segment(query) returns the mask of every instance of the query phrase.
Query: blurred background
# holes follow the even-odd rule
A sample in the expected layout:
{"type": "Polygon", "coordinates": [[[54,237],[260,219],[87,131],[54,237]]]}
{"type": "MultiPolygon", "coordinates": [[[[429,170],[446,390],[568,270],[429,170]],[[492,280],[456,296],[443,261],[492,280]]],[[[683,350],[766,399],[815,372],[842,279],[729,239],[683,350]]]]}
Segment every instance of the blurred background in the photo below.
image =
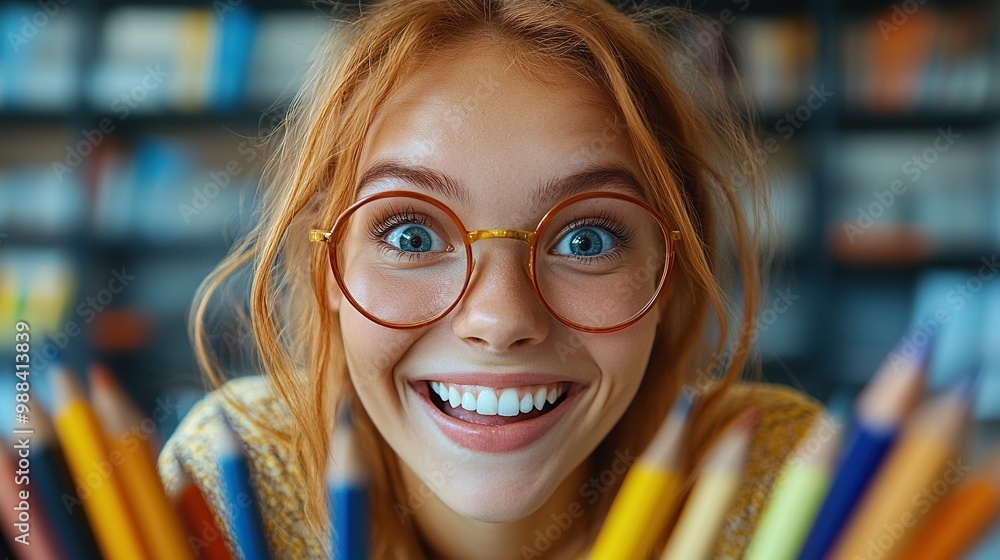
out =
{"type": "MultiPolygon", "coordinates": [[[[204,391],[187,338],[185,319],[197,286],[247,224],[263,154],[259,139],[269,132],[299,84],[314,45],[330,26],[331,5],[279,0],[42,0],[0,3],[0,338],[0,374],[12,369],[14,322],[23,318],[33,326],[32,361],[37,371],[58,356],[79,370],[96,358],[108,363],[137,402],[149,412],[165,397],[179,403],[181,412],[159,425],[166,438],[183,412],[204,391]]],[[[687,31],[690,50],[710,62],[722,49],[731,53],[758,106],[765,149],[776,178],[775,202],[785,249],[756,330],[767,381],[798,387],[835,406],[853,396],[912,324],[912,344],[943,327],[932,364],[931,384],[938,387],[959,371],[979,362],[986,368],[975,413],[987,433],[1000,421],[1000,8],[999,2],[710,0],[690,4],[707,17],[702,25],[687,31]]],[[[246,332],[224,332],[219,342],[235,350],[251,343],[246,332]]]]}

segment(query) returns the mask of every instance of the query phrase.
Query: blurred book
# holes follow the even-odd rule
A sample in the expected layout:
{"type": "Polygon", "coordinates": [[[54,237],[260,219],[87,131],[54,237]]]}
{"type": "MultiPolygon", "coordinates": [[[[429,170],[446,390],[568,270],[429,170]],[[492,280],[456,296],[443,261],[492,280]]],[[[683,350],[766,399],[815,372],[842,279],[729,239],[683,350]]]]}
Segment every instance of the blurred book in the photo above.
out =
{"type": "Polygon", "coordinates": [[[0,168],[0,230],[14,237],[8,241],[13,244],[24,234],[51,236],[62,236],[70,234],[78,229],[85,214],[85,196],[78,181],[71,175],[59,178],[48,164],[23,164],[14,167],[0,168]]]}
{"type": "Polygon", "coordinates": [[[169,7],[127,6],[111,10],[104,20],[97,63],[87,85],[88,101],[97,110],[123,119],[134,112],[148,113],[166,110],[182,112],[231,112],[250,107],[257,109],[265,107],[283,95],[291,95],[303,81],[310,54],[331,23],[310,13],[290,12],[256,12],[243,5],[231,6],[217,3],[214,9],[184,9],[169,7]]]}
{"type": "Polygon", "coordinates": [[[924,5],[909,13],[892,8],[845,22],[841,36],[841,54],[845,76],[846,101],[849,108],[866,113],[886,115],[924,112],[943,114],[975,113],[1000,108],[1000,100],[989,92],[998,83],[998,11],[996,5],[982,4],[944,10],[933,6],[924,5]]]}
{"type": "MultiPolygon", "coordinates": [[[[13,341],[16,321],[27,320],[30,326],[33,340],[38,341],[34,348],[40,348],[45,335],[62,330],[61,322],[65,315],[76,283],[71,261],[67,254],[58,250],[25,250],[11,249],[0,253],[0,322],[0,336],[13,341]]],[[[6,347],[8,352],[14,351],[11,345],[6,347]]]]}
{"type": "Polygon", "coordinates": [[[739,72],[765,112],[779,112],[792,109],[807,99],[810,86],[818,86],[813,81],[817,39],[814,21],[803,16],[767,17],[744,15],[733,20],[732,31],[734,42],[735,59],[739,61],[739,72]]]}
{"type": "Polygon", "coordinates": [[[57,3],[50,3],[48,12],[38,3],[13,2],[0,5],[0,34],[4,38],[0,45],[0,108],[7,110],[57,111],[66,109],[74,103],[77,90],[76,85],[79,61],[77,57],[82,39],[81,19],[74,8],[57,3]]]}
{"type": "Polygon", "coordinates": [[[915,262],[939,256],[976,255],[991,246],[998,216],[993,203],[995,186],[991,174],[991,155],[983,138],[970,132],[942,128],[935,131],[921,131],[913,133],[879,133],[844,135],[834,154],[838,174],[836,178],[837,192],[830,210],[830,242],[834,255],[842,261],[915,262]]]}

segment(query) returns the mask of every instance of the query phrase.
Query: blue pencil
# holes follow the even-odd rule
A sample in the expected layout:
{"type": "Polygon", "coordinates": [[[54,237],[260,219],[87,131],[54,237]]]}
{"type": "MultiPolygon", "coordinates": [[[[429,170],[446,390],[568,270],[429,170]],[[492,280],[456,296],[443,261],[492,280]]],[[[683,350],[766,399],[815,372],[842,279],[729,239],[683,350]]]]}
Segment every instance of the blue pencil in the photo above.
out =
{"type": "Polygon", "coordinates": [[[889,356],[858,398],[855,415],[855,426],[850,440],[842,454],[836,474],[799,556],[798,560],[822,560],[828,554],[843,526],[896,438],[903,421],[920,400],[933,342],[929,340],[910,357],[903,357],[902,342],[889,356]]]}
{"type": "Polygon", "coordinates": [[[329,462],[327,470],[328,490],[328,507],[332,531],[331,538],[334,560],[368,560],[368,554],[370,534],[369,527],[368,481],[365,467],[355,436],[350,409],[346,404],[342,409],[331,441],[329,462]]]}
{"type": "Polygon", "coordinates": [[[220,440],[220,462],[219,466],[223,496],[230,515],[232,533],[235,540],[234,544],[245,560],[269,560],[270,556],[265,537],[263,524],[254,490],[251,485],[249,468],[242,444],[227,418],[224,414],[226,428],[220,440]]]}

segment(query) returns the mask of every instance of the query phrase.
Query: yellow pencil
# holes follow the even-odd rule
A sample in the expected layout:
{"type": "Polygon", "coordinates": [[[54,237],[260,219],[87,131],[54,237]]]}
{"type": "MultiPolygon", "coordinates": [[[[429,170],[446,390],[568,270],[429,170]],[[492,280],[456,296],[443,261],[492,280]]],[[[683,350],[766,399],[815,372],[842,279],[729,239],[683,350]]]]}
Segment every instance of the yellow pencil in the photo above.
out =
{"type": "Polygon", "coordinates": [[[726,430],[721,438],[711,449],[674,530],[669,539],[661,560],[702,560],[708,558],[713,543],[720,529],[728,509],[738,489],[755,421],[754,411],[743,412],[726,430]]]}
{"type": "Polygon", "coordinates": [[[647,448],[628,472],[598,537],[590,556],[591,560],[617,560],[623,558],[647,558],[657,536],[661,534],[678,496],[683,481],[679,455],[692,398],[682,393],[647,448]]]}
{"type": "Polygon", "coordinates": [[[965,475],[960,459],[956,455],[956,445],[964,426],[973,392],[974,378],[971,376],[955,388],[923,405],[905,427],[901,438],[877,474],[833,550],[831,560],[852,560],[856,557],[869,558],[873,554],[885,560],[896,557],[930,508],[942,496],[937,496],[938,491],[945,493],[965,475]]]}
{"type": "Polygon", "coordinates": [[[82,390],[69,372],[59,365],[55,365],[49,370],[52,374],[54,423],[69,466],[80,492],[80,499],[93,530],[103,557],[107,560],[133,560],[147,557],[138,533],[132,522],[122,486],[115,476],[113,464],[98,421],[84,398],[82,390]]]}
{"type": "Polygon", "coordinates": [[[161,560],[193,560],[193,555],[180,520],[165,493],[154,463],[150,448],[138,428],[143,419],[133,417],[138,413],[105,366],[93,365],[90,370],[94,410],[104,427],[110,453],[119,455],[116,471],[126,492],[129,507],[137,522],[142,537],[151,558],[161,560]]]}
{"type": "Polygon", "coordinates": [[[816,423],[783,468],[768,503],[762,513],[744,560],[793,560],[797,557],[829,488],[842,430],[830,417],[824,414],[816,423]]]}

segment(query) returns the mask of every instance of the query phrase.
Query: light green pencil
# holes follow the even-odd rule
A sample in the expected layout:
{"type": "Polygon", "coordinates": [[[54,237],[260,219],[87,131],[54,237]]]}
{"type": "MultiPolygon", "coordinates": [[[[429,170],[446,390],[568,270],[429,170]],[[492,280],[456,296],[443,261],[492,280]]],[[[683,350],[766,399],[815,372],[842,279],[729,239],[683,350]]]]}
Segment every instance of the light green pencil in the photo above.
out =
{"type": "Polygon", "coordinates": [[[772,496],[763,512],[744,560],[795,560],[816,517],[831,483],[834,465],[843,426],[824,413],[799,445],[795,453],[786,463],[772,492],[772,496]]]}

